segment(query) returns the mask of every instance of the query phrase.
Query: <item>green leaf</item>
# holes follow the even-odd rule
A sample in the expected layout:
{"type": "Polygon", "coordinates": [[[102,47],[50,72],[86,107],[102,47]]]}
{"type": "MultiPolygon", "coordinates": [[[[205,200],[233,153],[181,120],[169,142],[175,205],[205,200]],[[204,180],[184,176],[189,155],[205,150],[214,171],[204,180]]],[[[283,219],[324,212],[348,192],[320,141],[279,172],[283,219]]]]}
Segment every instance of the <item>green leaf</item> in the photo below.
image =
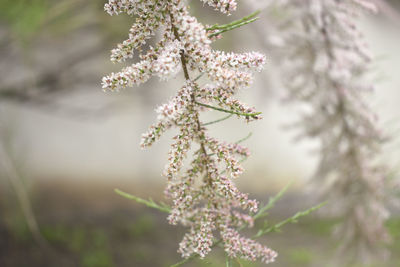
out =
{"type": "Polygon", "coordinates": [[[293,183],[294,182],[290,182],[274,196],[269,199],[268,203],[261,208],[259,210],[255,216],[253,217],[255,220],[266,216],[267,215],[269,214],[265,211],[267,211],[275,206],[275,203],[280,199],[281,199],[288,189],[293,183]]]}
{"type": "Polygon", "coordinates": [[[165,203],[161,202],[161,204],[158,204],[151,199],[147,200],[141,198],[122,191],[118,189],[113,190],[119,195],[128,199],[134,200],[139,203],[143,204],[149,207],[159,210],[163,212],[169,213],[171,212],[171,208],[167,205],[165,203]]]}
{"type": "Polygon", "coordinates": [[[234,21],[227,24],[220,25],[216,24],[206,29],[207,30],[209,31],[214,30],[221,30],[232,27],[234,26],[253,19],[262,11],[258,10],[249,15],[242,18],[234,21]]]}
{"type": "Polygon", "coordinates": [[[259,112],[251,113],[245,113],[233,111],[228,110],[213,106],[199,102],[196,101],[195,103],[198,105],[209,108],[222,112],[227,113],[233,114],[241,116],[250,117],[254,117],[259,115],[263,113],[259,112]]]}
{"type": "Polygon", "coordinates": [[[257,232],[257,234],[252,238],[257,238],[268,233],[273,232],[279,232],[281,228],[285,225],[289,223],[297,223],[300,218],[306,216],[320,208],[325,205],[328,202],[324,202],[320,204],[303,211],[298,212],[291,217],[288,218],[270,227],[265,227],[265,226],[257,232]]]}

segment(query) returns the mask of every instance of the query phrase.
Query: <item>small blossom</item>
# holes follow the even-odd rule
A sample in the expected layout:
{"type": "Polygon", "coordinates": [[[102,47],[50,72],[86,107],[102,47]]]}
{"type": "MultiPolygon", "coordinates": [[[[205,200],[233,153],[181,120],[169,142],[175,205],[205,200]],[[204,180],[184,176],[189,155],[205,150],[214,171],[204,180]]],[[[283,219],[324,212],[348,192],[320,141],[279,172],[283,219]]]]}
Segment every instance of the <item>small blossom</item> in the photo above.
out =
{"type": "Polygon", "coordinates": [[[237,231],[224,225],[221,225],[221,234],[224,241],[224,245],[225,249],[230,257],[240,257],[245,259],[253,261],[261,257],[261,261],[267,264],[275,261],[277,254],[276,252],[268,248],[261,245],[253,240],[241,237],[237,231]]]}
{"type": "Polygon", "coordinates": [[[229,13],[236,10],[237,4],[235,0],[201,0],[205,3],[206,3],[217,10],[218,10],[223,13],[229,13]]]}

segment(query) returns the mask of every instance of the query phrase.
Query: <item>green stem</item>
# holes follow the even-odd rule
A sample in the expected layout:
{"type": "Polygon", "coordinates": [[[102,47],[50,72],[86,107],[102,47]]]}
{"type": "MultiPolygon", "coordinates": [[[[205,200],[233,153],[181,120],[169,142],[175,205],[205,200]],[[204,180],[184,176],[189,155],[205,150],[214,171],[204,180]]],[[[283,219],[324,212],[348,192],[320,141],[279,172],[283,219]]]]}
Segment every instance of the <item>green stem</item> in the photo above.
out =
{"type": "Polygon", "coordinates": [[[237,24],[239,24],[245,22],[249,20],[254,19],[254,17],[258,15],[258,14],[262,11],[258,10],[249,15],[242,18],[234,21],[227,24],[220,25],[216,24],[206,29],[207,31],[216,30],[221,30],[230,27],[234,26],[237,24]]]}
{"type": "Polygon", "coordinates": [[[245,21],[243,22],[230,27],[225,28],[217,32],[213,33],[208,36],[213,37],[214,37],[219,35],[223,33],[245,25],[253,22],[259,19],[258,17],[247,21],[245,21]]]}
{"type": "Polygon", "coordinates": [[[257,234],[253,236],[253,238],[257,238],[273,231],[279,231],[280,228],[289,223],[297,223],[299,218],[303,217],[309,214],[325,205],[328,202],[325,202],[310,208],[304,211],[297,212],[296,214],[291,217],[284,220],[270,227],[264,229],[260,229],[257,233],[257,234]]]}
{"type": "Polygon", "coordinates": [[[250,132],[247,136],[235,142],[237,144],[239,144],[247,140],[252,136],[252,132],[250,132]]]}
{"type": "Polygon", "coordinates": [[[157,209],[163,212],[169,213],[171,212],[171,208],[166,205],[167,204],[161,203],[161,205],[156,203],[151,199],[150,200],[146,200],[141,198],[122,191],[118,189],[113,190],[119,195],[128,199],[134,200],[137,202],[145,205],[152,208],[157,209]]]}
{"type": "Polygon", "coordinates": [[[231,114],[229,115],[224,117],[220,119],[212,121],[202,124],[204,126],[206,126],[221,122],[222,121],[226,120],[233,116],[233,114],[231,114]]]}
{"type": "Polygon", "coordinates": [[[293,183],[294,182],[290,182],[274,196],[269,198],[269,199],[268,203],[261,208],[259,210],[253,217],[255,220],[266,216],[269,214],[265,212],[272,208],[273,208],[276,202],[285,194],[288,189],[293,183]]]}
{"type": "Polygon", "coordinates": [[[205,107],[209,108],[222,112],[238,115],[240,116],[253,117],[257,116],[261,114],[261,112],[251,113],[245,113],[233,111],[228,110],[213,106],[196,101],[195,100],[195,104],[205,107]]]}
{"type": "Polygon", "coordinates": [[[193,81],[194,82],[195,82],[201,78],[204,74],[205,73],[202,73],[198,75],[193,81]]]}

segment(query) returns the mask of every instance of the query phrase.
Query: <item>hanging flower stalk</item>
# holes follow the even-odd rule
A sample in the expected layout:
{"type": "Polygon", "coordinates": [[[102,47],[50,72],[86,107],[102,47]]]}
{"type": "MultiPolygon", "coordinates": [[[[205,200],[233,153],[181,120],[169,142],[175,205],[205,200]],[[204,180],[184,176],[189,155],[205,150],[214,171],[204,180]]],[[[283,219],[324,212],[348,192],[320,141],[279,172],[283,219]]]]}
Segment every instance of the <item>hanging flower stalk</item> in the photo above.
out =
{"type": "MultiPolygon", "coordinates": [[[[153,76],[157,76],[161,79],[168,79],[183,71],[185,82],[170,101],[157,108],[158,119],[142,137],[141,147],[147,148],[159,139],[164,132],[173,127],[177,128],[179,133],[175,137],[169,153],[169,160],[164,173],[168,181],[165,195],[172,200],[172,208],[160,207],[165,211],[169,211],[168,222],[173,225],[181,224],[190,228],[183,238],[178,250],[183,257],[188,258],[197,255],[204,258],[216,244],[214,236],[218,234],[228,256],[254,260],[259,259],[265,263],[273,262],[278,253],[250,239],[241,236],[238,231],[240,227],[253,225],[254,219],[250,214],[256,214],[258,209],[256,200],[249,199],[247,194],[240,192],[233,182],[243,171],[239,160],[250,155],[248,149],[236,143],[231,144],[220,141],[208,135],[206,125],[200,121],[200,112],[211,109],[234,114],[248,122],[260,119],[260,113],[233,98],[238,89],[247,87],[251,84],[254,71],[260,71],[265,61],[264,55],[254,52],[239,54],[213,50],[210,45],[212,41],[228,28],[215,25],[207,29],[189,14],[185,1],[177,0],[111,0],[104,6],[109,15],[116,15],[124,12],[138,17],[130,30],[129,38],[112,51],[111,60],[115,62],[122,62],[133,57],[134,52],[138,53],[141,61],[103,78],[103,89],[116,90],[144,83],[153,76]],[[157,30],[162,31],[162,39],[154,46],[143,52],[143,47],[147,40],[154,36],[157,30]],[[189,150],[195,151],[189,167],[185,171],[183,164],[189,150]],[[200,85],[192,75],[205,74],[210,82],[200,85]]],[[[236,9],[236,1],[232,0],[203,1],[223,13],[228,14],[236,9]]],[[[243,25],[249,22],[249,18],[232,27],[243,25]]]]}
{"type": "Polygon", "coordinates": [[[330,197],[333,208],[344,220],[338,230],[342,251],[348,253],[351,259],[366,261],[377,255],[381,256],[385,254],[381,245],[389,240],[383,223],[388,215],[385,205],[385,180],[386,174],[384,168],[376,163],[376,157],[380,150],[383,139],[382,134],[376,125],[378,120],[363,99],[365,94],[372,89],[367,76],[369,65],[371,58],[364,40],[355,23],[355,19],[363,8],[375,12],[375,6],[369,0],[305,0],[303,1],[286,1],[283,6],[295,20],[285,25],[282,31],[284,43],[283,47],[284,55],[283,73],[286,87],[290,89],[290,100],[305,103],[308,110],[298,124],[304,127],[303,136],[317,138],[320,143],[320,159],[314,179],[322,198],[330,197]]]}

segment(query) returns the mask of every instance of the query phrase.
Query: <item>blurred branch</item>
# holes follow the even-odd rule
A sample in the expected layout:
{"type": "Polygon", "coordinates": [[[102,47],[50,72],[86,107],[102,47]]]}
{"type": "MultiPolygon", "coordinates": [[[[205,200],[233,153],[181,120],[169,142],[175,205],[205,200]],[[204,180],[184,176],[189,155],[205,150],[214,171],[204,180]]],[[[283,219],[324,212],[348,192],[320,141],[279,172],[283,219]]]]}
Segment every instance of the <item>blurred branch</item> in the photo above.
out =
{"type": "Polygon", "coordinates": [[[3,140],[0,140],[0,166],[2,166],[2,170],[9,179],[19,201],[22,211],[27,223],[27,225],[33,237],[39,245],[43,247],[47,247],[47,242],[41,234],[30,202],[28,194],[26,190],[19,174],[12,160],[9,155],[3,142],[3,140]]]}
{"type": "Polygon", "coordinates": [[[400,13],[397,8],[393,7],[387,0],[372,0],[376,5],[381,13],[397,24],[400,24],[400,13]]]}
{"type": "MultiPolygon", "coordinates": [[[[58,66],[38,75],[35,82],[29,88],[25,85],[11,87],[0,89],[0,100],[9,100],[17,102],[25,102],[38,103],[42,104],[47,101],[43,96],[47,96],[50,94],[56,94],[65,92],[67,88],[61,85],[61,74],[71,69],[81,62],[89,59],[100,54],[103,49],[102,45],[83,51],[76,55],[62,60],[63,64],[58,65],[58,66]]],[[[28,82],[24,83],[28,85],[28,82]]]]}
{"type": "MultiPolygon", "coordinates": [[[[65,83],[66,78],[61,75],[68,72],[81,63],[97,57],[101,54],[104,48],[101,44],[82,51],[72,56],[57,60],[61,63],[55,67],[37,74],[34,82],[26,81],[5,88],[0,85],[0,101],[12,102],[26,105],[60,115],[72,116],[82,118],[91,117],[104,117],[104,115],[111,113],[110,110],[121,108],[121,104],[106,104],[96,109],[76,106],[65,104],[61,104],[55,101],[55,97],[72,92],[70,85],[65,83]]],[[[67,81],[75,81],[80,78],[72,75],[67,81]]],[[[97,77],[93,77],[93,80],[97,79],[97,77]]]]}

